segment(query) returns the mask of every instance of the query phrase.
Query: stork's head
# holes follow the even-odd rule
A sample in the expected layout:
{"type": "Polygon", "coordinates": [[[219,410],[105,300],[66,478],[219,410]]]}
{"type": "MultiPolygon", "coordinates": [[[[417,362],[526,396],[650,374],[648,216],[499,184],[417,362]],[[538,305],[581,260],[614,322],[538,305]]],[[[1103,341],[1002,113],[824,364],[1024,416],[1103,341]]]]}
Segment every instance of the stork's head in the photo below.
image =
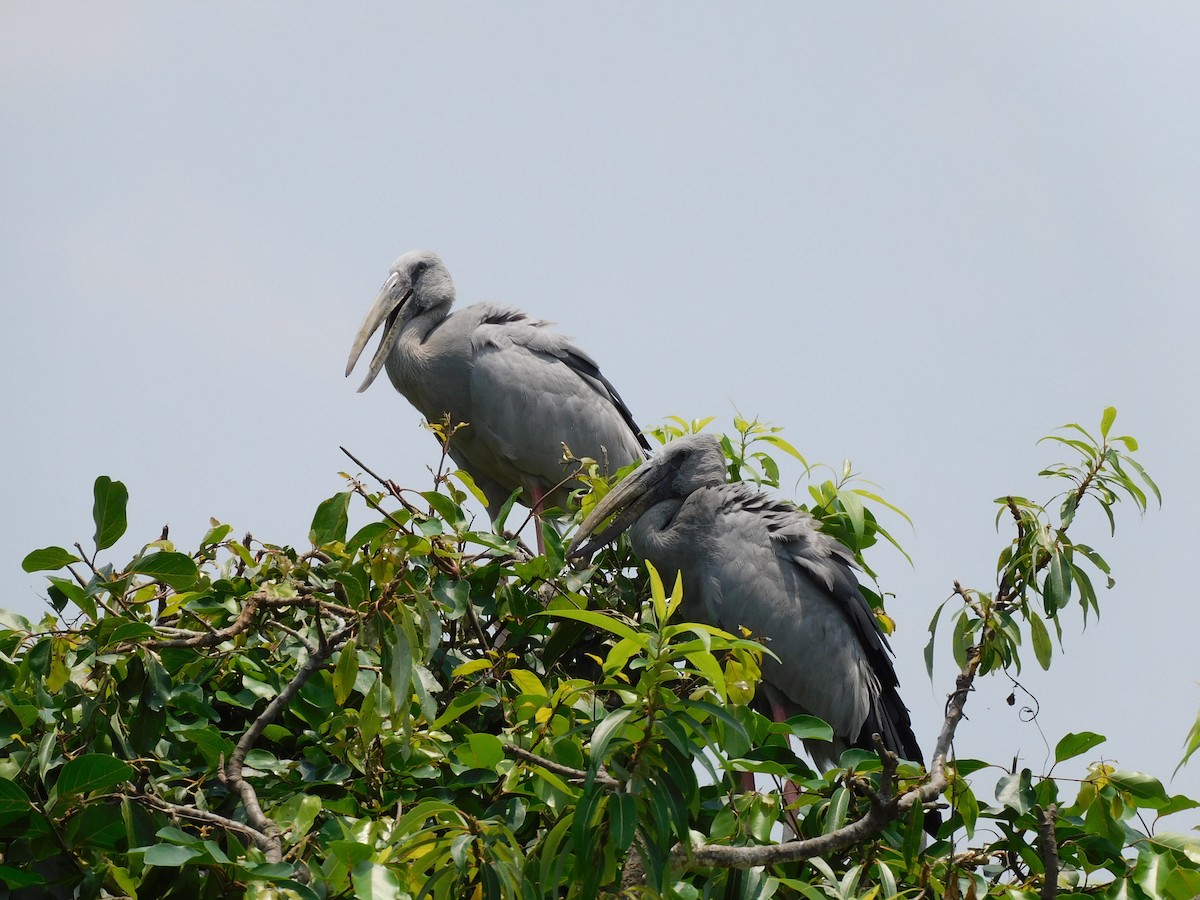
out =
{"type": "Polygon", "coordinates": [[[726,460],[718,438],[710,434],[695,434],[679,438],[669,443],[656,455],[611,489],[581,524],[568,549],[568,557],[586,557],[615,539],[652,507],[664,501],[681,500],[699,488],[723,484],[726,479],[726,460]],[[615,513],[615,517],[607,528],[588,539],[602,522],[615,513]]]}
{"type": "Polygon", "coordinates": [[[407,321],[424,312],[441,309],[445,315],[455,298],[454,286],[448,270],[436,254],[430,251],[416,250],[402,255],[392,266],[389,277],[380,290],[355,339],[346,368],[346,376],[351,373],[369,339],[381,325],[385,326],[379,347],[371,361],[367,375],[358,391],[363,391],[374,381],[407,321]]]}

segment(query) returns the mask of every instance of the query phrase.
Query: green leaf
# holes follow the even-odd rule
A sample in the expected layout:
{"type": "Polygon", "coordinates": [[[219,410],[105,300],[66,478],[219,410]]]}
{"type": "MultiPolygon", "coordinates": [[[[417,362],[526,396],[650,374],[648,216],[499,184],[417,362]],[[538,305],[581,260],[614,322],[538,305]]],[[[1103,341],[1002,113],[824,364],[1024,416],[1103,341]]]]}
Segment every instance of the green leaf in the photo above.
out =
{"type": "Polygon", "coordinates": [[[934,647],[937,627],[940,616],[948,601],[943,601],[936,610],[929,624],[929,640],[924,649],[924,657],[928,676],[932,681],[933,675],[934,657],[934,647]]]}
{"type": "Polygon", "coordinates": [[[800,740],[816,740],[828,742],[833,741],[833,729],[820,718],[806,715],[798,715],[788,718],[783,724],[787,729],[787,733],[800,740]]]}
{"type": "Polygon", "coordinates": [[[1117,413],[1116,408],[1108,405],[1103,412],[1100,427],[1101,438],[1106,438],[1112,425],[1115,420],[1117,413]]]}
{"type": "Polygon", "coordinates": [[[1129,794],[1141,807],[1156,809],[1166,805],[1170,800],[1161,782],[1155,777],[1139,772],[1122,770],[1109,774],[1108,781],[1120,791],[1129,794]]]}
{"type": "Polygon", "coordinates": [[[1200,712],[1197,717],[1190,730],[1185,740],[1185,753],[1176,768],[1174,774],[1178,772],[1179,768],[1186,764],[1193,755],[1200,747],[1200,712]]]}
{"type": "Polygon", "coordinates": [[[532,672],[525,669],[516,668],[508,671],[507,675],[522,694],[545,698],[549,696],[547,690],[538,677],[532,672]]]}
{"type": "Polygon", "coordinates": [[[7,823],[21,817],[33,808],[29,798],[19,785],[7,778],[0,778],[0,825],[7,823]]]}
{"type": "Polygon", "coordinates": [[[178,591],[186,590],[193,586],[200,575],[195,563],[188,555],[171,551],[161,551],[142,557],[134,562],[130,568],[130,572],[147,576],[165,584],[178,591]]]}
{"type": "MultiPolygon", "coordinates": [[[[1161,508],[1162,502],[1162,496],[1160,490],[1157,485],[1144,469],[1141,464],[1131,457],[1123,457],[1124,461],[1134,469],[1154,494],[1161,508]]],[[[1131,446],[1131,450],[1136,449],[1131,446]]]]}
{"type": "Polygon", "coordinates": [[[468,735],[466,745],[459,745],[458,752],[464,764],[481,769],[494,770],[504,757],[503,744],[500,739],[493,735],[485,733],[472,733],[468,735]]]}
{"type": "Polygon", "coordinates": [[[11,866],[0,864],[0,879],[7,887],[15,889],[38,884],[45,884],[45,879],[41,875],[15,868],[11,866]]]}
{"type": "Polygon", "coordinates": [[[496,698],[493,691],[480,687],[472,687],[451,699],[446,708],[432,724],[433,729],[438,729],[455,720],[468,711],[486,702],[495,702],[496,698]]]}
{"type": "Polygon", "coordinates": [[[367,523],[345,542],[348,548],[359,548],[386,534],[395,527],[391,522],[385,521],[367,523]]]}
{"type": "Polygon", "coordinates": [[[458,504],[448,496],[434,491],[421,492],[423,497],[429,502],[431,507],[446,524],[456,531],[462,531],[467,525],[467,520],[458,504]]]}
{"type": "Polygon", "coordinates": [[[124,533],[127,527],[127,514],[128,490],[122,482],[113,480],[107,476],[98,476],[94,483],[94,497],[93,518],[95,525],[94,537],[97,551],[106,549],[116,543],[124,533]]]}
{"type": "Polygon", "coordinates": [[[1071,592],[1071,569],[1069,564],[1061,550],[1056,548],[1052,554],[1048,572],[1044,584],[1044,597],[1047,616],[1052,616],[1069,601],[1071,592]]]}
{"type": "Polygon", "coordinates": [[[634,709],[626,707],[611,713],[600,721],[593,732],[591,742],[591,750],[592,764],[597,767],[603,763],[604,754],[615,732],[635,713],[634,709]]]}
{"type": "Polygon", "coordinates": [[[1055,749],[1055,763],[1061,762],[1078,756],[1105,741],[1105,737],[1096,733],[1086,732],[1070,733],[1059,740],[1055,749]]]}
{"type": "Polygon", "coordinates": [[[22,570],[28,573],[39,571],[54,571],[72,563],[81,561],[79,557],[60,547],[52,546],[32,551],[26,555],[22,562],[22,570]]]}
{"type": "Polygon", "coordinates": [[[996,799],[1003,805],[1011,808],[1022,814],[1027,813],[1032,809],[1036,802],[1031,781],[1031,773],[1029,769],[1023,769],[1020,773],[1003,775],[998,779],[995,791],[996,799]]]}
{"type": "Polygon", "coordinates": [[[1045,671],[1049,669],[1052,656],[1052,643],[1044,622],[1035,610],[1029,609],[1030,618],[1031,634],[1034,651],[1038,662],[1045,671]]]}
{"type": "Polygon", "coordinates": [[[179,867],[196,857],[202,855],[202,851],[194,846],[182,846],[174,844],[158,844],[145,849],[144,854],[145,865],[173,868],[179,867]]]}
{"type": "Polygon", "coordinates": [[[472,476],[464,470],[459,469],[451,472],[450,477],[454,478],[461,482],[471,495],[486,509],[488,506],[488,500],[486,496],[476,483],[472,476]]]}
{"type": "Polygon", "coordinates": [[[386,866],[368,861],[362,861],[354,865],[351,876],[356,900],[399,900],[404,894],[399,876],[386,866]]]}
{"type": "Polygon", "coordinates": [[[345,706],[346,702],[352,693],[359,669],[359,664],[356,638],[351,638],[341,649],[338,661],[334,671],[333,684],[334,696],[338,706],[345,706]]]}
{"type": "Polygon", "coordinates": [[[609,810],[611,833],[615,844],[620,851],[625,851],[630,847],[636,834],[637,824],[637,811],[636,798],[631,793],[620,792],[612,795],[610,799],[609,810]]]}
{"type": "Polygon", "coordinates": [[[309,532],[309,539],[315,547],[335,542],[345,542],[348,528],[348,508],[351,492],[340,492],[320,503],[314,515],[309,532]]]}
{"type": "Polygon", "coordinates": [[[824,834],[828,834],[840,828],[845,824],[849,808],[850,792],[844,787],[839,787],[834,793],[827,808],[823,830],[824,834]]]}
{"type": "Polygon", "coordinates": [[[56,786],[56,790],[59,798],[105,790],[130,780],[134,777],[135,771],[130,765],[109,755],[96,753],[89,753],[67,762],[62,768],[56,786]]]}
{"type": "Polygon", "coordinates": [[[979,814],[979,805],[974,793],[963,780],[956,784],[954,795],[954,805],[956,810],[962,818],[964,828],[969,839],[973,838],[979,814]]]}
{"type": "Polygon", "coordinates": [[[839,490],[836,497],[849,518],[854,535],[861,539],[865,532],[865,520],[866,514],[864,506],[860,497],[850,490],[839,490]]]}
{"type": "Polygon", "coordinates": [[[1186,856],[1192,863],[1200,865],[1200,835],[1171,832],[1159,832],[1147,838],[1150,843],[1178,851],[1186,856]]]}
{"type": "Polygon", "coordinates": [[[575,620],[609,632],[623,638],[628,638],[643,647],[646,643],[646,635],[641,634],[631,627],[610,615],[591,610],[569,609],[560,609],[535,613],[534,615],[575,620]]]}

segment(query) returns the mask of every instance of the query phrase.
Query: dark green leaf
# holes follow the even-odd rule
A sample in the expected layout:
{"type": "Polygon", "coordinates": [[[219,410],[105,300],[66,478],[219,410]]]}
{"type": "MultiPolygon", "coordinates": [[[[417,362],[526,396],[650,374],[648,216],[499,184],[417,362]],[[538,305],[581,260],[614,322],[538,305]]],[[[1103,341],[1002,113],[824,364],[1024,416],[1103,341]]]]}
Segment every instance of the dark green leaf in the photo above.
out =
{"type": "Polygon", "coordinates": [[[348,525],[348,506],[351,492],[341,492],[321,502],[316,510],[310,527],[309,538],[314,547],[336,542],[345,542],[348,525]]]}
{"type": "Polygon", "coordinates": [[[360,529],[346,542],[347,547],[356,548],[365,545],[386,534],[395,527],[389,522],[381,521],[369,523],[360,529]]]}
{"type": "Polygon", "coordinates": [[[22,570],[28,573],[39,571],[52,571],[60,569],[69,564],[80,561],[79,557],[60,547],[52,546],[32,551],[26,555],[22,562],[22,570]]]}
{"type": "Polygon", "coordinates": [[[1069,601],[1071,590],[1071,571],[1070,566],[1061,550],[1056,548],[1051,557],[1049,568],[1044,585],[1044,597],[1046,614],[1051,617],[1069,601]]]}
{"type": "Polygon", "coordinates": [[[1107,740],[1104,736],[1090,732],[1081,732],[1079,733],[1070,733],[1061,738],[1055,748],[1055,763],[1061,762],[1076,757],[1107,740]]]}
{"type": "Polygon", "coordinates": [[[1043,620],[1032,608],[1030,614],[1031,637],[1036,658],[1043,669],[1048,670],[1051,661],[1053,646],[1043,620]]]}
{"type": "Polygon", "coordinates": [[[94,753],[90,753],[69,761],[63,766],[58,778],[56,789],[59,798],[112,788],[133,778],[136,772],[130,765],[109,755],[94,753]]]}
{"type": "Polygon", "coordinates": [[[15,889],[40,884],[45,884],[45,878],[37,873],[29,872],[6,865],[0,864],[0,879],[7,887],[15,889]]]}
{"type": "Polygon", "coordinates": [[[429,502],[432,509],[455,531],[461,531],[467,527],[467,520],[458,504],[445,495],[434,491],[423,492],[422,496],[429,502]]]}
{"type": "Polygon", "coordinates": [[[142,557],[134,562],[129,572],[144,575],[163,583],[178,591],[186,590],[194,585],[199,576],[196,564],[189,556],[176,552],[161,551],[142,557]]]}
{"type": "Polygon", "coordinates": [[[495,702],[496,698],[494,691],[481,687],[472,687],[451,699],[446,708],[432,724],[433,728],[438,729],[455,720],[468,711],[486,702],[495,702]]]}
{"type": "Polygon", "coordinates": [[[11,780],[4,778],[0,778],[0,825],[10,822],[29,812],[32,808],[31,802],[21,787],[11,780]]]}
{"type": "Polygon", "coordinates": [[[623,792],[612,794],[610,799],[609,808],[611,833],[615,844],[620,851],[625,851],[630,847],[636,834],[637,822],[637,811],[636,798],[631,794],[623,792]]]}
{"type": "Polygon", "coordinates": [[[93,518],[95,525],[94,537],[97,551],[104,550],[116,543],[124,533],[127,527],[127,514],[128,490],[122,482],[113,480],[107,476],[98,476],[94,483],[94,497],[93,518]]]}
{"type": "Polygon", "coordinates": [[[193,846],[182,846],[174,844],[157,844],[146,849],[144,853],[144,861],[146,865],[175,868],[183,865],[198,856],[202,855],[202,851],[193,846]]]}
{"type": "Polygon", "coordinates": [[[1035,799],[1032,788],[1031,773],[1029,769],[1025,769],[1017,774],[1007,774],[998,779],[995,792],[996,798],[1002,805],[1010,807],[1023,814],[1029,812],[1035,804],[1035,799]]]}
{"type": "Polygon", "coordinates": [[[1152,776],[1140,772],[1123,770],[1112,773],[1109,777],[1109,782],[1122,792],[1127,793],[1142,807],[1155,809],[1166,805],[1170,800],[1161,782],[1152,776]]]}

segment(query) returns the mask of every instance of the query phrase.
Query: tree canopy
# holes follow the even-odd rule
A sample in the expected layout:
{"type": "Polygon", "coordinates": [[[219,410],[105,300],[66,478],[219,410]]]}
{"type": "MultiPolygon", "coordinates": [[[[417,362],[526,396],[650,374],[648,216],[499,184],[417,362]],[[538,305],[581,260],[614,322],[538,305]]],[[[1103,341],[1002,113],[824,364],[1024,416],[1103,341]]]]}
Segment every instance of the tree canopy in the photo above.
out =
{"type": "MultiPolygon", "coordinates": [[[[1114,532],[1120,500],[1144,512],[1160,492],[1136,459],[1137,441],[1112,433],[1116,410],[1108,408],[1096,429],[1067,425],[1044,439],[1068,458],[1043,470],[1047,499],[1001,495],[995,513],[1002,532],[994,586],[960,585],[932,618],[925,662],[950,654],[958,668],[939,735],[923,735],[928,768],[879,750],[849,749],[830,772],[816,771],[797,750],[799,740],[829,739],[828,725],[807,716],[776,724],[751,707],[768,643],[679,619],[680,589],[637,561],[624,538],[581,569],[568,563],[559,531],[543,522],[546,555],[534,556],[516,533],[474,519],[463,507],[476,488],[443,460],[427,491],[399,487],[358,461],[345,490],[317,506],[306,548],[271,544],[215,521],[196,549],[180,550],[165,532],[122,563],[106,554],[126,531],[127,487],[104,475],[94,482],[92,543],[37,549],[24,558],[26,571],[46,571],[49,611],[38,623],[0,612],[0,897],[363,898],[570,897],[1193,897],[1200,893],[1200,837],[1159,825],[1165,816],[1200,805],[1147,775],[1095,762],[1082,782],[1056,779],[1054,766],[1090,752],[1105,739],[1091,732],[1060,735],[1049,771],[1005,771],[992,798],[976,794],[977,775],[997,762],[957,757],[953,743],[975,680],[1027,663],[1051,667],[1074,608],[1096,614],[1112,573],[1075,521],[1082,504],[1097,504],[1114,532]],[[369,511],[369,523],[349,534],[352,503],[369,511]],[[935,838],[923,831],[932,806],[943,819],[935,838]],[[759,790],[742,792],[740,774],[756,773],[759,790]],[[787,809],[782,785],[790,780],[799,794],[787,809]]],[[[803,506],[854,552],[865,574],[863,590],[885,630],[890,626],[867,555],[880,542],[898,544],[879,519],[899,512],[844,469],[823,480],[814,466],[803,506]]],[[[723,441],[731,476],[779,488],[779,454],[803,458],[775,429],[739,418],[723,441]]],[[[653,432],[663,442],[709,423],[674,420],[653,432]]],[[[590,468],[582,513],[610,486],[590,468]]],[[[449,423],[433,428],[443,442],[455,439],[449,423]]],[[[511,497],[495,521],[515,519],[511,497]]],[[[1186,752],[1200,745],[1199,721],[1186,752]]]]}

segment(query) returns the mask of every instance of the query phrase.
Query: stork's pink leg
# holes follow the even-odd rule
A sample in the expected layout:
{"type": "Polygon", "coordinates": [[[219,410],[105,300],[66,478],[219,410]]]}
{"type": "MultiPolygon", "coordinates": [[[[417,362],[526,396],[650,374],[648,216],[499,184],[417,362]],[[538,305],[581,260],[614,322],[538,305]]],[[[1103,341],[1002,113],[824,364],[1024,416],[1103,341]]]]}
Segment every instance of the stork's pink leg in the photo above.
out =
{"type": "Polygon", "coordinates": [[[539,556],[545,556],[545,551],[544,541],[542,533],[542,515],[543,503],[545,496],[545,492],[535,485],[530,487],[533,502],[531,508],[535,523],[537,548],[539,556]]]}
{"type": "MultiPolygon", "coordinates": [[[[785,808],[789,807],[800,798],[800,790],[789,778],[783,786],[783,795],[785,803],[785,808]]],[[[772,699],[770,701],[772,717],[775,722],[784,722],[788,717],[787,712],[781,704],[772,699]]],[[[798,825],[793,811],[787,809],[787,814],[794,833],[799,833],[798,825]]]]}

